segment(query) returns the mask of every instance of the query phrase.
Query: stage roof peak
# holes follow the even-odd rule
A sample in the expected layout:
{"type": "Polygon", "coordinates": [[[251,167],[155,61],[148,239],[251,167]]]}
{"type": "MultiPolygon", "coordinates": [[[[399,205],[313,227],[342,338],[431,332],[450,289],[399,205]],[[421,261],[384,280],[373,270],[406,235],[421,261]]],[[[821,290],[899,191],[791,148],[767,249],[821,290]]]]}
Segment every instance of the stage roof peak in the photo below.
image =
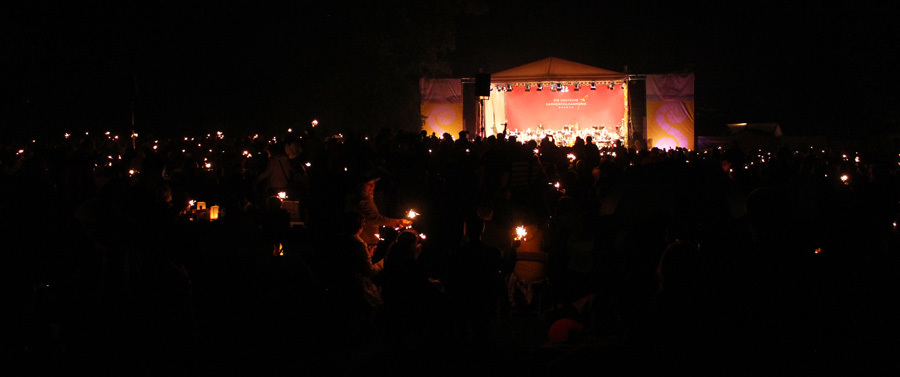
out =
{"type": "Polygon", "coordinates": [[[616,80],[626,78],[626,74],[553,57],[549,57],[544,59],[502,71],[491,74],[491,82],[532,81],[592,80],[616,80]]]}

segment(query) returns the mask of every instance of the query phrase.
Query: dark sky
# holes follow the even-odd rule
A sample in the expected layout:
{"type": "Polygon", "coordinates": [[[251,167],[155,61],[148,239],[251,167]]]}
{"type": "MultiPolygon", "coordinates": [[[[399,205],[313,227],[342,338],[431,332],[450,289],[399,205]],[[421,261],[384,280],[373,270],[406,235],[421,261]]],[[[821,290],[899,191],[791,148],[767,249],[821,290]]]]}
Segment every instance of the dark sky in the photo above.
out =
{"type": "Polygon", "coordinates": [[[169,131],[185,129],[277,128],[306,123],[314,117],[340,119],[346,123],[351,109],[360,108],[360,114],[390,122],[390,112],[401,112],[418,72],[471,77],[479,70],[495,72],[551,56],[608,69],[643,74],[691,71],[696,75],[698,129],[712,129],[726,122],[780,122],[788,134],[847,132],[862,129],[877,131],[897,125],[895,66],[897,27],[882,8],[860,4],[839,8],[814,8],[783,2],[772,5],[718,5],[713,8],[645,2],[515,2],[459,0],[420,3],[385,1],[360,7],[347,2],[266,6],[253,2],[203,6],[189,5],[165,6],[154,4],[107,7],[33,2],[8,6],[2,17],[2,128],[8,130],[129,129],[134,101],[138,127],[169,131]]]}

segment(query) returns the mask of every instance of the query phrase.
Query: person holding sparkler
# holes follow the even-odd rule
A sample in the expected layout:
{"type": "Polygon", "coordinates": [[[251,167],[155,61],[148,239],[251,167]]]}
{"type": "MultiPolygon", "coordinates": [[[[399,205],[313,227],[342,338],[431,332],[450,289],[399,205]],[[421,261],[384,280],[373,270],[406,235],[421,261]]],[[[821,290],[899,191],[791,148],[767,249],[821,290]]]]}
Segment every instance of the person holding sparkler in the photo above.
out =
{"type": "Polygon", "coordinates": [[[374,200],[374,193],[376,184],[379,178],[373,174],[365,174],[361,181],[359,196],[357,203],[357,210],[363,217],[363,230],[360,236],[369,246],[377,245],[380,240],[378,236],[379,227],[384,226],[395,228],[402,228],[412,225],[412,220],[408,219],[400,219],[387,217],[381,214],[374,200]]]}

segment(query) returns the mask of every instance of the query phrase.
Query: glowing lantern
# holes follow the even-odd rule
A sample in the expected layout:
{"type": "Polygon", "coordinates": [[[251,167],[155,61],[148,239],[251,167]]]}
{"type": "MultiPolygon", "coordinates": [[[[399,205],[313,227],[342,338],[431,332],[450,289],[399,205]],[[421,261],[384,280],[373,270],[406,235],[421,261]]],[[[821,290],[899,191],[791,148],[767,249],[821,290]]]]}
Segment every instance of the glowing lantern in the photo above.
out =
{"type": "Polygon", "coordinates": [[[219,206],[217,205],[212,205],[214,206],[210,206],[210,210],[209,215],[210,221],[217,220],[219,215],[219,206]]]}

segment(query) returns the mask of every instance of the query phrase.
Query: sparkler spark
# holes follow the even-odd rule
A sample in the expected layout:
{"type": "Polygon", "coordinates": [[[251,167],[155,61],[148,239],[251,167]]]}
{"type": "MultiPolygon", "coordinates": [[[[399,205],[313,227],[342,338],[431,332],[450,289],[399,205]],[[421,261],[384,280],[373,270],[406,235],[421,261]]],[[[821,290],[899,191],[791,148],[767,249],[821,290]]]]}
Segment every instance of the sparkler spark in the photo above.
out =
{"type": "Polygon", "coordinates": [[[516,229],[516,235],[515,240],[525,240],[525,236],[527,236],[527,232],[524,226],[518,226],[516,229]]]}

